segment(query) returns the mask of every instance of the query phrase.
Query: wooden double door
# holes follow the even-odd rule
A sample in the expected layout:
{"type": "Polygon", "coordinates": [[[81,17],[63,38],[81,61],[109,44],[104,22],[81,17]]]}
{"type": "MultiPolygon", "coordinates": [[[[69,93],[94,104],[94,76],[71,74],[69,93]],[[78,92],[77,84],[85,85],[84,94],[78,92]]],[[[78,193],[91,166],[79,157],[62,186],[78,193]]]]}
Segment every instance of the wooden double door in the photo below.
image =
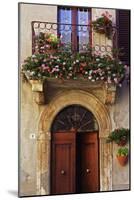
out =
{"type": "Polygon", "coordinates": [[[94,192],[99,191],[99,173],[98,138],[98,133],[96,132],[87,132],[83,133],[72,131],[68,132],[65,132],[53,133],[52,139],[51,158],[51,194],[58,194],[79,193],[94,192]]]}

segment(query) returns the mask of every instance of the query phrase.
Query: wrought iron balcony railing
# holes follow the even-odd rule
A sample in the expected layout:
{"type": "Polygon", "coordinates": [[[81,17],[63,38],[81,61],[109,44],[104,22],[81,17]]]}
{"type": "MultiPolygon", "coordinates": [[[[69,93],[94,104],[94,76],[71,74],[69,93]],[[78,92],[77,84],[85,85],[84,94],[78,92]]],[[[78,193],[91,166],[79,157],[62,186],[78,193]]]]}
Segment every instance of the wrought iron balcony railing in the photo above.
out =
{"type": "MultiPolygon", "coordinates": [[[[109,30],[111,31],[110,38],[108,38],[102,33],[96,33],[93,29],[91,25],[75,24],[52,23],[51,22],[32,21],[31,26],[32,24],[32,53],[45,53],[49,48],[49,50],[53,48],[54,49],[58,51],[60,49],[64,50],[64,51],[68,50],[73,52],[80,51],[87,51],[92,48],[93,49],[98,53],[105,54],[110,54],[112,53],[112,49],[116,47],[117,29],[116,27],[113,27],[109,30]]],[[[107,27],[103,27],[104,31],[104,32],[107,27]]]]}

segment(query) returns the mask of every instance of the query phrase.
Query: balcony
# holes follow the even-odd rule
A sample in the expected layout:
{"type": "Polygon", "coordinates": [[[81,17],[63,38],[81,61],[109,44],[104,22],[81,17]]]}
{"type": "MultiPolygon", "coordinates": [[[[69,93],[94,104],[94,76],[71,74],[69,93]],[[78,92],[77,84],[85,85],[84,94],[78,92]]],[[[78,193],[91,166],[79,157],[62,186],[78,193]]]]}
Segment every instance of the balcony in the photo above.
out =
{"type": "MultiPolygon", "coordinates": [[[[110,29],[109,35],[105,34],[108,32],[108,27],[104,27],[95,32],[92,25],[83,25],[54,23],[46,22],[34,21],[31,23],[32,31],[32,56],[26,58],[22,67],[22,72],[26,79],[30,82],[32,86],[32,90],[35,95],[35,101],[39,104],[43,104],[47,102],[46,99],[47,99],[46,94],[44,96],[44,91],[47,91],[47,88],[65,89],[79,89],[88,90],[94,93],[93,90],[96,89],[96,91],[101,90],[100,95],[101,93],[103,103],[114,103],[115,99],[116,86],[118,85],[123,78],[125,73],[125,68],[122,62],[119,61],[118,56],[113,50],[116,46],[116,39],[117,31],[116,27],[111,26],[110,29]]],[[[95,95],[97,96],[99,93],[98,91],[95,95]]]]}
{"type": "Polygon", "coordinates": [[[54,46],[60,51],[61,49],[65,51],[69,50],[69,49],[73,52],[79,51],[80,52],[84,51],[83,52],[87,51],[89,47],[97,53],[106,54],[111,54],[113,48],[116,48],[116,44],[117,28],[114,26],[110,27],[109,31],[110,31],[108,35],[108,29],[109,28],[105,27],[100,28],[98,32],[93,31],[93,27],[90,23],[90,25],[76,24],[54,23],[48,22],[32,21],[31,25],[32,27],[32,52],[33,54],[38,53],[45,53],[48,49],[48,43],[43,36],[43,34],[52,34],[57,36],[63,46],[63,48],[60,47],[62,46],[54,46]],[[44,41],[40,42],[42,38],[44,41]]]}

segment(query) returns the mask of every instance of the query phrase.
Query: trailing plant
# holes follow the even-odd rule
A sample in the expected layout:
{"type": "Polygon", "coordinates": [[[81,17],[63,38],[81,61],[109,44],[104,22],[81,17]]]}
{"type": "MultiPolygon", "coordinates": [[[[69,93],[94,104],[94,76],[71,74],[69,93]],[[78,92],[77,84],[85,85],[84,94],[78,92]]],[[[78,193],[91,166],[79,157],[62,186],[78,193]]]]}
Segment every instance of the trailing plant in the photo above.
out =
{"type": "Polygon", "coordinates": [[[72,52],[68,51],[64,51],[52,53],[40,54],[34,54],[25,59],[23,64],[22,67],[22,71],[26,74],[29,79],[33,79],[37,80],[44,79],[47,77],[52,77],[64,79],[77,79],[81,78],[89,80],[93,82],[100,81],[104,81],[108,83],[120,84],[120,80],[124,77],[125,73],[125,67],[122,62],[117,59],[114,59],[112,56],[108,55],[99,55],[91,53],[91,50],[84,52],[77,52],[72,54],[72,52]]]}
{"type": "Polygon", "coordinates": [[[121,145],[125,145],[127,142],[129,138],[129,133],[130,133],[129,129],[123,128],[118,128],[120,129],[116,129],[110,133],[107,139],[107,142],[113,142],[113,140],[116,144],[121,145]]]}
{"type": "Polygon", "coordinates": [[[91,23],[91,24],[93,28],[97,33],[104,34],[106,35],[106,37],[110,38],[112,33],[112,22],[111,17],[113,17],[109,14],[110,13],[106,11],[105,13],[102,13],[101,17],[97,18],[96,20],[91,23]]]}

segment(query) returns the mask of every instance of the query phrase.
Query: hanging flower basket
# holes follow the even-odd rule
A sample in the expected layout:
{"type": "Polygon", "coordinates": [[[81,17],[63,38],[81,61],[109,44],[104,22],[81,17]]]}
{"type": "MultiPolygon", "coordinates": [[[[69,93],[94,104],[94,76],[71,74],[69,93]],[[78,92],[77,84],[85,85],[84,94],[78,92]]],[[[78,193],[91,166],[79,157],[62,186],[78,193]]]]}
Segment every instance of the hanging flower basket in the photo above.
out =
{"type": "Polygon", "coordinates": [[[119,162],[121,166],[125,166],[127,164],[128,160],[128,148],[126,147],[124,148],[119,148],[116,156],[118,161],[119,162]]]}
{"type": "Polygon", "coordinates": [[[94,21],[91,23],[91,24],[93,28],[97,33],[104,34],[110,39],[112,34],[112,20],[109,18],[113,17],[106,11],[106,12],[102,14],[102,16],[98,18],[94,21]]]}
{"type": "Polygon", "coordinates": [[[122,146],[126,145],[127,141],[128,143],[129,138],[129,134],[130,130],[125,128],[119,128],[121,129],[116,129],[110,133],[107,139],[108,144],[110,142],[114,142],[120,146],[122,146]]]}

